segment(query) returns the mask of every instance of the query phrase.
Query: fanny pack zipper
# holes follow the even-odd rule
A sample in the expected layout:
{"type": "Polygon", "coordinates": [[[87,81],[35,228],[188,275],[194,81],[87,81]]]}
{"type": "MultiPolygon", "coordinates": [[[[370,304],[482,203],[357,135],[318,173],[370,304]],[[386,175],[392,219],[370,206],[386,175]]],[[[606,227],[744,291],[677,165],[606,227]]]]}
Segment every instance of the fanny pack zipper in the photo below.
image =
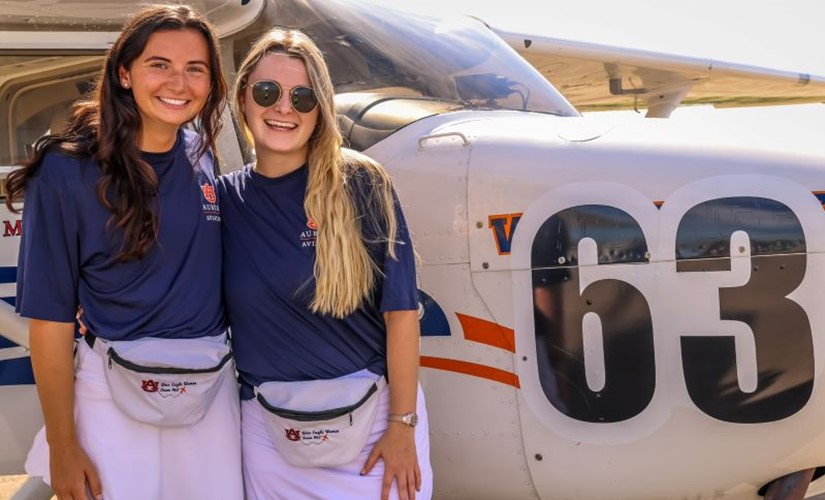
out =
{"type": "Polygon", "coordinates": [[[302,422],[307,422],[327,420],[350,414],[350,425],[352,425],[352,412],[364,404],[377,390],[377,384],[373,383],[364,397],[352,405],[334,409],[318,411],[300,411],[274,407],[267,402],[261,393],[258,393],[256,397],[263,407],[270,412],[278,416],[302,422]]]}
{"type": "Polygon", "coordinates": [[[112,361],[130,370],[138,373],[161,374],[201,374],[217,372],[233,357],[231,352],[227,353],[215,367],[209,368],[197,369],[170,367],[148,367],[134,363],[121,357],[111,346],[107,351],[109,369],[112,369],[112,361]]]}

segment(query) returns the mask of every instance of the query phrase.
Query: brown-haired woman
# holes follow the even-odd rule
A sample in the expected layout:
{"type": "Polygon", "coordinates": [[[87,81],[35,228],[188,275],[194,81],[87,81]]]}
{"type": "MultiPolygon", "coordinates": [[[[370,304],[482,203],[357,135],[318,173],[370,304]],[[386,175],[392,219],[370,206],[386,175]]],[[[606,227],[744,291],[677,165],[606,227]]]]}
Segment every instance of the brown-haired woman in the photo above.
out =
{"type": "Polygon", "coordinates": [[[220,294],[220,213],[216,202],[211,154],[226,94],[216,37],[209,21],[189,7],[155,5],[140,10],[128,22],[107,55],[92,98],[76,106],[66,131],[39,139],[31,158],[8,177],[9,206],[25,192],[16,308],[30,323],[31,356],[46,426],[37,437],[26,464],[28,474],[43,477],[61,499],[109,498],[122,499],[242,499],[237,388],[225,333],[226,321],[220,294]],[[77,307],[90,333],[77,346],[76,359],[71,358],[77,307]],[[182,130],[181,126],[197,118],[201,134],[182,130]]]}
{"type": "Polygon", "coordinates": [[[260,37],[239,68],[233,100],[247,136],[255,146],[256,162],[219,179],[224,236],[224,285],[241,385],[243,424],[243,462],[246,492],[249,499],[323,498],[341,500],[430,497],[432,490],[427,414],[418,380],[419,339],[414,254],[400,204],[394,195],[390,178],[381,166],[367,157],[344,149],[336,121],[330,75],[318,47],[303,32],[275,28],[260,37]]]}

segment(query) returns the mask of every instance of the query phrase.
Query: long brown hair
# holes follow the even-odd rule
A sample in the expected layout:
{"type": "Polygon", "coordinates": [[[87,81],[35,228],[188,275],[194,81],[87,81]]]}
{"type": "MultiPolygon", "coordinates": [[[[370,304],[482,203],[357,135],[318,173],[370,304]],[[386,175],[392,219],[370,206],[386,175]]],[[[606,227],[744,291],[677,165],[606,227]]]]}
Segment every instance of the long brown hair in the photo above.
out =
{"type": "Polygon", "coordinates": [[[193,29],[204,35],[209,52],[211,91],[204,106],[197,115],[199,131],[204,138],[200,154],[215,146],[215,138],[221,126],[220,118],[227,92],[227,87],[222,75],[219,46],[213,27],[205,17],[187,5],[150,5],[137,12],[125,25],[116,41],[106,54],[103,67],[90,99],[75,103],[67,128],[62,132],[45,136],[36,141],[32,155],[8,176],[6,205],[12,212],[19,212],[12,204],[23,196],[28,180],[35,174],[48,150],[55,147],[70,155],[94,157],[103,173],[97,187],[97,195],[102,205],[112,213],[108,225],[123,232],[123,242],[116,257],[123,262],[143,257],[157,241],[159,224],[154,202],[158,189],[158,179],[150,165],[143,160],[139,148],[141,117],[131,90],[121,87],[118,71],[121,66],[127,69],[144,50],[150,36],[156,31],[193,29]]]}
{"type": "Polygon", "coordinates": [[[240,120],[247,140],[254,143],[243,109],[244,92],[250,75],[265,56],[272,53],[282,53],[303,60],[319,102],[318,122],[309,142],[307,187],[304,199],[305,212],[318,226],[314,275],[316,284],[314,297],[309,307],[311,311],[341,318],[354,312],[370,294],[381,271],[378,263],[373,261],[362,237],[362,229],[370,229],[381,242],[387,242],[387,253],[394,258],[398,225],[395,214],[391,180],[381,165],[365,155],[342,148],[343,140],[338,128],[334,106],[334,91],[329,72],[321,52],[315,43],[304,33],[294,29],[273,28],[258,39],[239,67],[233,92],[233,104],[240,120]],[[368,218],[359,212],[356,197],[365,197],[359,191],[365,184],[370,187],[366,204],[375,211],[368,218]],[[363,223],[373,227],[362,228],[363,223]]]}

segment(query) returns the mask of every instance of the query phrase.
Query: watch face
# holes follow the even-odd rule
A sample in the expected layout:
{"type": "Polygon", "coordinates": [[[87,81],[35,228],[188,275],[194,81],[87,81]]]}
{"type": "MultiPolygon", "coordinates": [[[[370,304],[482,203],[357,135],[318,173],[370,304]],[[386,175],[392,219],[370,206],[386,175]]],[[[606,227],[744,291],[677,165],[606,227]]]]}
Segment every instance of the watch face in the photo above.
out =
{"type": "Polygon", "coordinates": [[[402,423],[408,426],[412,427],[416,426],[419,420],[418,415],[414,412],[404,414],[400,415],[394,415],[390,414],[387,418],[388,421],[393,421],[402,423]]]}

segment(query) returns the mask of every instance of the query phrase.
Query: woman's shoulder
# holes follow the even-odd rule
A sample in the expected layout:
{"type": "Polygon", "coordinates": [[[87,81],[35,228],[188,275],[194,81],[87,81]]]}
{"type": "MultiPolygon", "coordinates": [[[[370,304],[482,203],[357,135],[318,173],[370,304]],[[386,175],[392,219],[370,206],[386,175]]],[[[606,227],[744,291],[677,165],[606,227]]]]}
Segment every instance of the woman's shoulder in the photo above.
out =
{"type": "Polygon", "coordinates": [[[371,157],[363,153],[347,148],[341,148],[341,160],[346,171],[361,171],[368,172],[383,168],[380,163],[371,157]]]}
{"type": "Polygon", "coordinates": [[[245,188],[249,178],[252,165],[251,163],[230,172],[221,175],[217,178],[216,182],[219,190],[225,192],[231,191],[240,192],[245,188]]]}
{"type": "Polygon", "coordinates": [[[353,150],[342,148],[342,157],[343,169],[349,189],[357,194],[368,196],[373,195],[377,187],[391,186],[391,181],[388,174],[380,163],[368,156],[353,150]]]}
{"type": "MultiPolygon", "coordinates": [[[[180,139],[175,147],[178,151],[183,150],[183,153],[193,168],[202,170],[210,178],[214,179],[214,173],[215,157],[213,151],[209,148],[204,149],[204,138],[198,133],[192,130],[181,128],[179,132],[180,139]]],[[[177,157],[182,159],[182,156],[177,157]]]]}
{"type": "Polygon", "coordinates": [[[40,182],[52,185],[64,187],[68,185],[81,183],[82,172],[90,168],[97,170],[97,164],[93,158],[89,156],[78,155],[70,153],[60,147],[55,145],[47,149],[44,153],[36,172],[32,177],[40,182]]]}
{"type": "Polygon", "coordinates": [[[183,138],[183,143],[187,153],[191,156],[195,154],[202,147],[204,139],[198,132],[185,128],[181,128],[179,131],[183,138]]]}

